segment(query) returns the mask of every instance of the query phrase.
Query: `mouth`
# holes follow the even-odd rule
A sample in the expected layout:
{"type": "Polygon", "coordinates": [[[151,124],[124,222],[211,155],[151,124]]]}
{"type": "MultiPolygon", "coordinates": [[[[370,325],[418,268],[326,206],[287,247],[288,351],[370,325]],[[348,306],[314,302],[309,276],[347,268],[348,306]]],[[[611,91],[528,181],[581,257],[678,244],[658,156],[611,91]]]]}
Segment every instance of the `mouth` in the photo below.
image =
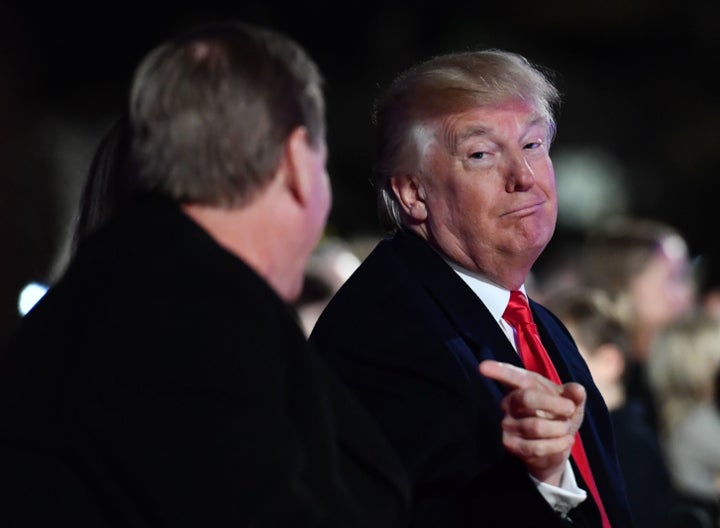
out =
{"type": "Polygon", "coordinates": [[[536,201],[518,206],[514,207],[501,215],[501,216],[505,217],[509,216],[518,217],[522,217],[531,215],[537,212],[542,209],[544,202],[543,200],[536,200],[536,201]]]}

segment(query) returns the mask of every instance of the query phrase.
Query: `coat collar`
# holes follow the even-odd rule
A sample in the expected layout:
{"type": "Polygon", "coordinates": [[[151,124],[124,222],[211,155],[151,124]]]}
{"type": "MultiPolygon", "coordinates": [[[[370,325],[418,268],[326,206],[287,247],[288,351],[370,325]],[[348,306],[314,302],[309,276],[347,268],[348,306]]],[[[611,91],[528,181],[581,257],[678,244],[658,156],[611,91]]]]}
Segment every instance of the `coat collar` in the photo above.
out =
{"type": "Polygon", "coordinates": [[[519,357],[488,309],[471,289],[439,254],[425,241],[415,234],[407,231],[399,231],[392,240],[393,247],[406,262],[411,272],[449,320],[458,334],[471,343],[477,361],[484,359],[494,359],[521,366],[519,357]]]}

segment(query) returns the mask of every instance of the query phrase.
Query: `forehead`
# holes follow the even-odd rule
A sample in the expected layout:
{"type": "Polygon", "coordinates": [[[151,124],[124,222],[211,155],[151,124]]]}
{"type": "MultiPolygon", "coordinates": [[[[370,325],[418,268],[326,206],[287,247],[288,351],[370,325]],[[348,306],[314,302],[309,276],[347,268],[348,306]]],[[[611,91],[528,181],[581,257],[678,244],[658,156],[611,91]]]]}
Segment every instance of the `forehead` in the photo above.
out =
{"type": "Polygon", "coordinates": [[[442,127],[447,138],[456,142],[472,136],[502,134],[520,134],[540,126],[545,132],[550,130],[546,119],[535,106],[528,102],[519,99],[496,104],[478,106],[447,116],[443,121],[442,127]]]}

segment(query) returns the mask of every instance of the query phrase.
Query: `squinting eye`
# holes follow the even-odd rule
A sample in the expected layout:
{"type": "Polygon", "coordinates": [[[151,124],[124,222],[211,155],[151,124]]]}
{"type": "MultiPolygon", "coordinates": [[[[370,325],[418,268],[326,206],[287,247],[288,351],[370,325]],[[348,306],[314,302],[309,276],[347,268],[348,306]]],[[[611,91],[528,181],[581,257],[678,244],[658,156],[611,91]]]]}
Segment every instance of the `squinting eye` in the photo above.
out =
{"type": "Polygon", "coordinates": [[[484,158],[486,153],[482,152],[475,152],[471,154],[470,153],[470,158],[475,159],[482,159],[484,158]]]}
{"type": "Polygon", "coordinates": [[[539,148],[544,144],[541,142],[532,142],[527,144],[523,147],[526,149],[534,149],[539,148]]]}

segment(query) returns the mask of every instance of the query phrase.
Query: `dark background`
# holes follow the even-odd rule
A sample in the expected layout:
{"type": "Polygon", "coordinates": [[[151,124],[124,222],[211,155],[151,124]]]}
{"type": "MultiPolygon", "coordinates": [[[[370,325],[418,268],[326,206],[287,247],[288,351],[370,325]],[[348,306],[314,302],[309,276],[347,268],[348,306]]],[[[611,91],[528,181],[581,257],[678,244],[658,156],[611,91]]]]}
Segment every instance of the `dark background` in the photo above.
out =
{"type": "Polygon", "coordinates": [[[79,190],[92,153],[102,133],[123,106],[134,66],[151,47],[191,24],[221,18],[238,18],[283,30],[307,48],[325,74],[330,148],[329,166],[335,198],[327,233],[345,237],[361,234],[380,235],[369,177],[371,143],[370,107],[374,96],[398,71],[435,53],[484,47],[508,48],[552,70],[564,95],[558,118],[559,130],[553,149],[561,203],[561,221],[549,252],[601,215],[623,212],[659,219],[675,225],[687,238],[693,255],[706,262],[707,281],[715,280],[714,263],[720,250],[717,222],[720,157],[720,96],[717,77],[720,47],[720,2],[598,2],[591,7],[575,0],[552,2],[451,2],[373,3],[183,2],[108,3],[44,6],[27,3],[0,6],[0,340],[17,324],[17,294],[28,281],[52,282],[66,263],[68,239],[79,190]]]}

